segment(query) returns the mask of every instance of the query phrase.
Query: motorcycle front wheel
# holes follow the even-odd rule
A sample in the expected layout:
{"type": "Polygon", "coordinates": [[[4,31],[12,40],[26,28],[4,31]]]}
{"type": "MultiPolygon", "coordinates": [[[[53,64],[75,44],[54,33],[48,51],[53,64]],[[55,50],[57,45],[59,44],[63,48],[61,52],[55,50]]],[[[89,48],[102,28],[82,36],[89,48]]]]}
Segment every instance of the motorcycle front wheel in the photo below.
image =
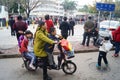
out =
{"type": "Polygon", "coordinates": [[[74,62],[70,61],[65,61],[62,65],[62,69],[65,74],[72,74],[76,72],[77,68],[76,64],[74,62]]]}

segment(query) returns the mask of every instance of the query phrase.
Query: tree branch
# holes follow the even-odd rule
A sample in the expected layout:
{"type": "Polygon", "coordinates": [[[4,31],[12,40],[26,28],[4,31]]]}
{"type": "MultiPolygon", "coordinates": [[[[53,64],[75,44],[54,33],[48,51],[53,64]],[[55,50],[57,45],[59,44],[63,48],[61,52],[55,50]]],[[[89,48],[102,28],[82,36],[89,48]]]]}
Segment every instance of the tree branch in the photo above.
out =
{"type": "Polygon", "coordinates": [[[39,7],[41,5],[41,1],[39,0],[35,1],[37,0],[33,0],[29,5],[30,11],[31,11],[35,8],[39,7]]]}

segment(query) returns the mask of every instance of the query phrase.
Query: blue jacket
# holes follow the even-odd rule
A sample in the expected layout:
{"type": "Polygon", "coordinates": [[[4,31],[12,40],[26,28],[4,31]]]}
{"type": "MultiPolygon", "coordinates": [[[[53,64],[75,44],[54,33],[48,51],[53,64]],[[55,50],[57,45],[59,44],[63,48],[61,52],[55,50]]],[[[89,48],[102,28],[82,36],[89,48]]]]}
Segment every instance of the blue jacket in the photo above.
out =
{"type": "MultiPolygon", "coordinates": [[[[54,49],[55,44],[52,45],[48,43],[46,43],[45,46],[45,51],[49,53],[52,53],[54,49]]],[[[58,41],[58,37],[57,39],[54,35],[50,34],[49,33],[48,38],[49,38],[55,41],[58,41]]]]}

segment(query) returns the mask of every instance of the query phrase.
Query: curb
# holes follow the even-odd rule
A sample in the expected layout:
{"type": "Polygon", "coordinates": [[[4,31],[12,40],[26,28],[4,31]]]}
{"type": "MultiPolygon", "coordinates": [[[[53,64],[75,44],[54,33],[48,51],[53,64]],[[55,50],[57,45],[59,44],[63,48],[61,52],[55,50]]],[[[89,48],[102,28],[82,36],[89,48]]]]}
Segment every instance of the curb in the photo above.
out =
{"type": "Polygon", "coordinates": [[[13,54],[9,55],[4,54],[0,55],[0,59],[11,58],[18,58],[22,56],[19,54],[13,54]]]}
{"type": "MultiPolygon", "coordinates": [[[[19,54],[4,54],[4,53],[0,55],[0,59],[11,58],[20,58],[22,56],[18,53],[19,54]]],[[[98,50],[99,49],[96,49],[92,50],[85,50],[75,51],[75,54],[82,53],[97,52],[98,50]]],[[[60,53],[58,52],[54,52],[54,55],[58,55],[60,53]]]]}

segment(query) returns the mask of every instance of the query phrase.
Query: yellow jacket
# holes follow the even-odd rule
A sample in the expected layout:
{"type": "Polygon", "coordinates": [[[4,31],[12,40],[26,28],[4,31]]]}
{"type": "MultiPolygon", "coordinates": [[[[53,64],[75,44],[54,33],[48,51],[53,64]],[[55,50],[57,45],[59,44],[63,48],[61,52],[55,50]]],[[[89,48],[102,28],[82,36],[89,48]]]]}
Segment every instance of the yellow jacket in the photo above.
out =
{"type": "Polygon", "coordinates": [[[44,47],[46,43],[53,44],[54,44],[54,41],[50,39],[47,37],[48,35],[47,31],[42,29],[43,28],[38,28],[36,34],[35,33],[34,46],[34,52],[37,57],[46,57],[47,56],[47,52],[46,54],[44,47]]]}

